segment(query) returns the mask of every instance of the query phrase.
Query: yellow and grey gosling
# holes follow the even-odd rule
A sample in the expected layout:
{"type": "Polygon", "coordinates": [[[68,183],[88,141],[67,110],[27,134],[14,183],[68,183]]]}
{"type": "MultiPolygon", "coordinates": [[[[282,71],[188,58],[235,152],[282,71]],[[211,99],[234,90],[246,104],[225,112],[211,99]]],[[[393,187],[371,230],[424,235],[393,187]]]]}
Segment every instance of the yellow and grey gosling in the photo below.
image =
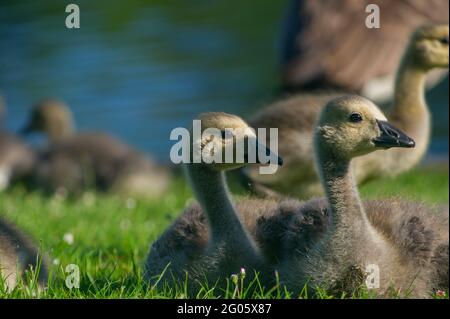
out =
{"type": "Polygon", "coordinates": [[[142,153],[134,149],[115,138],[104,133],[91,132],[87,133],[76,133],[71,112],[67,106],[58,100],[46,99],[35,105],[28,123],[23,132],[41,131],[47,134],[49,141],[48,146],[40,153],[33,176],[34,183],[52,192],[62,189],[71,194],[77,194],[89,188],[95,188],[102,191],[111,191],[123,194],[157,198],[166,190],[170,181],[170,174],[168,169],[157,164],[142,153]]]}
{"type": "MultiPolygon", "coordinates": [[[[185,281],[187,271],[190,292],[194,293],[206,281],[213,285],[217,281],[220,287],[226,287],[226,280],[231,274],[239,272],[241,268],[245,268],[249,277],[253,276],[255,271],[265,273],[266,265],[263,260],[262,255],[248,231],[249,227],[248,223],[254,223],[257,216],[270,212],[274,207],[265,206],[256,201],[248,205],[239,204],[235,206],[229,193],[225,178],[225,171],[238,168],[246,163],[208,163],[203,161],[199,163],[185,164],[185,170],[190,184],[199,203],[189,207],[183,212],[181,217],[153,243],[147,260],[145,275],[150,284],[175,285],[185,281]],[[242,209],[247,210],[246,215],[242,214],[242,209]],[[158,278],[160,274],[164,274],[163,278],[158,278]]],[[[243,120],[236,116],[224,113],[205,113],[198,118],[202,121],[202,131],[211,128],[217,128],[224,133],[226,128],[247,129],[247,125],[243,120]]],[[[195,145],[199,146],[202,153],[205,146],[214,143],[214,149],[222,149],[222,154],[226,154],[224,149],[232,147],[235,155],[235,146],[246,137],[243,132],[236,132],[234,138],[226,137],[204,137],[199,141],[195,141],[191,150],[191,156],[195,145]]],[[[257,140],[252,131],[248,137],[257,140]]],[[[273,158],[279,160],[276,155],[272,153],[273,158]]]]}
{"type": "Polygon", "coordinates": [[[7,290],[10,291],[15,288],[20,277],[24,277],[27,271],[32,270],[36,272],[38,271],[37,282],[42,289],[47,283],[48,272],[45,259],[42,254],[38,253],[38,250],[35,244],[14,225],[0,217],[0,274],[3,278],[7,286],[7,290]]]}
{"type": "Polygon", "coordinates": [[[382,277],[380,289],[376,291],[380,297],[389,295],[389,284],[398,289],[412,286],[411,296],[428,297],[433,290],[448,287],[448,208],[433,208],[397,199],[360,202],[356,187],[352,184],[351,171],[345,162],[356,156],[382,148],[398,146],[410,147],[414,145],[412,140],[387,122],[383,114],[369,101],[359,97],[351,96],[328,103],[317,133],[330,140],[316,142],[324,153],[318,158],[325,176],[325,169],[328,199],[314,199],[304,203],[294,199],[246,199],[238,201],[226,214],[221,211],[231,199],[224,199],[223,186],[215,187],[207,167],[203,167],[194,188],[200,195],[198,204],[188,207],[152,246],[146,265],[146,276],[150,282],[161,284],[183,282],[187,272],[192,293],[206,278],[214,280],[219,276],[226,277],[239,271],[239,267],[260,271],[262,284],[267,288],[275,284],[275,269],[279,272],[283,283],[293,292],[302,289],[307,280],[312,280],[311,287],[318,284],[337,293],[350,292],[364,284],[366,263],[375,263],[379,266],[382,277]],[[362,114],[363,120],[357,124],[358,116],[354,113],[362,114]],[[223,246],[218,245],[219,238],[223,238],[223,246]],[[334,157],[329,166],[330,155],[329,151],[334,157]],[[236,220],[234,214],[241,223],[230,223],[236,220]],[[165,274],[159,283],[159,274],[165,274]],[[223,247],[218,253],[216,247],[223,247]],[[226,262],[228,254],[231,261],[226,262]]]}
{"type": "MultiPolygon", "coordinates": [[[[283,31],[283,50],[281,58],[282,83],[285,91],[298,92],[305,92],[317,89],[336,89],[359,94],[379,103],[390,101],[394,95],[393,86],[396,69],[410,34],[420,26],[427,24],[449,24],[449,2],[445,0],[433,0],[426,2],[422,0],[330,0],[324,1],[292,0],[287,12],[285,27],[283,31]],[[370,4],[377,4],[380,9],[380,28],[376,29],[365,28],[364,23],[369,15],[365,8],[370,4]]],[[[434,70],[427,79],[428,86],[433,86],[447,73],[434,70]]]]}
{"type": "MultiPolygon", "coordinates": [[[[432,69],[449,67],[449,30],[448,25],[434,25],[419,28],[412,36],[397,73],[397,78],[395,88],[395,97],[392,105],[387,112],[387,116],[392,123],[416,140],[417,147],[412,151],[399,149],[393,150],[387,154],[374,153],[354,160],[355,176],[358,182],[363,182],[373,177],[392,176],[408,170],[420,162],[428,148],[431,126],[430,114],[424,96],[426,74],[432,69]]],[[[285,165],[274,175],[258,175],[255,170],[248,170],[247,176],[261,188],[265,188],[283,194],[293,195],[305,198],[323,193],[314,167],[312,137],[314,124],[324,104],[331,99],[343,94],[318,94],[316,95],[297,95],[274,104],[261,111],[256,117],[249,122],[252,127],[278,128],[279,142],[279,153],[283,157],[285,165]]]]}
{"type": "MultiPolygon", "coordinates": [[[[448,251],[446,258],[442,254],[448,247],[448,236],[429,208],[421,205],[394,200],[373,201],[363,204],[359,196],[353,177],[351,165],[352,159],[382,149],[395,147],[410,148],[415,146],[414,141],[399,129],[390,124],[377,107],[366,99],[355,96],[349,96],[336,99],[328,103],[322,111],[313,134],[314,154],[322,185],[326,195],[326,203],[307,203],[301,212],[308,215],[327,210],[330,217],[328,228],[317,240],[304,250],[288,250],[280,263],[280,276],[289,289],[299,292],[307,282],[310,288],[319,287],[333,291],[351,293],[365,285],[366,273],[371,267],[379,271],[379,286],[371,290],[381,297],[389,297],[398,292],[403,296],[426,298],[445,281],[436,270],[448,263],[448,251]]],[[[302,228],[295,228],[290,231],[293,238],[302,232],[302,228]]],[[[442,215],[442,219],[448,224],[448,216],[442,215]]],[[[287,246],[292,246],[286,238],[287,246]]]]}

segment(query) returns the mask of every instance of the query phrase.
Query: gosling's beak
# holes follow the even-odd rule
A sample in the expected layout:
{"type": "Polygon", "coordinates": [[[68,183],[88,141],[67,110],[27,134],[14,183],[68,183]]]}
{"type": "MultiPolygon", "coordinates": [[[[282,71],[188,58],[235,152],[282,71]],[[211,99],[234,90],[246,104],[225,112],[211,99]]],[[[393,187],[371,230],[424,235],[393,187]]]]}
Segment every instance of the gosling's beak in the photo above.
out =
{"type": "MultiPolygon", "coordinates": [[[[251,143],[255,143],[255,150],[256,154],[255,155],[251,157],[254,158],[258,164],[274,164],[280,166],[284,165],[283,164],[283,159],[272,151],[272,150],[263,144],[261,143],[256,139],[250,139],[251,143]]],[[[244,154],[244,158],[246,162],[248,162],[250,158],[248,152],[248,148],[244,154]]],[[[250,147],[250,149],[254,149],[252,148],[250,147]]]]}
{"type": "Polygon", "coordinates": [[[411,148],[415,147],[415,141],[399,129],[393,126],[386,121],[376,120],[381,133],[382,134],[373,140],[374,144],[379,147],[387,149],[392,147],[396,147],[411,148]]]}
{"type": "Polygon", "coordinates": [[[282,166],[283,164],[283,160],[278,154],[278,164],[277,162],[278,166],[282,166]]]}

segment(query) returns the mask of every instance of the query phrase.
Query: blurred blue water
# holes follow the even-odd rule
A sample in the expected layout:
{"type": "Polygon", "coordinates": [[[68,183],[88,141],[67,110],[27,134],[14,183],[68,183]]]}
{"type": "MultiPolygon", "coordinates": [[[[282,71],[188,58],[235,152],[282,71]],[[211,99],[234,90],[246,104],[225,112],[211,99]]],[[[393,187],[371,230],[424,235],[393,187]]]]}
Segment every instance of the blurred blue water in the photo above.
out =
{"type": "MultiPolygon", "coordinates": [[[[81,7],[81,29],[68,30],[64,26],[66,1],[11,1],[1,0],[0,5],[0,91],[5,97],[8,107],[7,128],[17,131],[25,122],[27,113],[34,102],[43,97],[52,96],[62,99],[72,107],[79,130],[104,130],[162,160],[167,160],[171,144],[169,133],[175,127],[188,125],[192,117],[202,111],[219,110],[246,115],[273,99],[278,82],[277,74],[278,60],[277,43],[285,1],[265,0],[250,1],[204,0],[177,1],[157,0],[150,1],[134,0],[125,2],[121,1],[74,1],[81,7]]],[[[431,93],[433,112],[438,114],[432,148],[433,152],[448,153],[448,84],[431,93]]]]}

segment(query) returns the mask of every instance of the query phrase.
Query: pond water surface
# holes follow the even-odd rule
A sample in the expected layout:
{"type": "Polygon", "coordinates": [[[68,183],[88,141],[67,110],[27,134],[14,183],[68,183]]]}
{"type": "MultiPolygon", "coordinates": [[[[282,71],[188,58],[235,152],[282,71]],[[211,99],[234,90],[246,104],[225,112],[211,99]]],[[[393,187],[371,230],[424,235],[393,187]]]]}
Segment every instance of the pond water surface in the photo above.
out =
{"type": "MultiPolygon", "coordinates": [[[[8,109],[7,127],[15,132],[23,125],[30,107],[39,99],[50,96],[62,99],[72,108],[79,130],[102,130],[107,131],[161,160],[168,160],[170,145],[169,135],[172,128],[188,125],[193,116],[203,111],[220,110],[247,116],[275,97],[278,83],[278,43],[286,1],[269,0],[247,1],[211,0],[169,1],[165,0],[143,1],[75,1],[81,8],[81,29],[65,29],[65,1],[0,1],[0,91],[7,101],[8,109]]],[[[430,93],[435,122],[432,154],[448,154],[448,81],[430,93]]]]}

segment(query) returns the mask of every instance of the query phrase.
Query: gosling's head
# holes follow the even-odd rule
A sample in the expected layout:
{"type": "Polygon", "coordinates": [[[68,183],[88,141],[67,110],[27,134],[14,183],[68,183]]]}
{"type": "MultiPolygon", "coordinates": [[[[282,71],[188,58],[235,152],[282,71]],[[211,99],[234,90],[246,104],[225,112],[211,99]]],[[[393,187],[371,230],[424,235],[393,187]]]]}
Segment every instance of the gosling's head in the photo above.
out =
{"type": "Polygon", "coordinates": [[[319,152],[322,152],[333,159],[341,159],[346,160],[372,152],[379,149],[388,149],[394,147],[399,147],[410,148],[415,146],[415,142],[404,133],[387,122],[386,118],[376,105],[364,97],[350,95],[338,98],[331,101],[325,106],[318,121],[314,137],[316,148],[319,152]]]}
{"type": "Polygon", "coordinates": [[[51,139],[56,139],[67,136],[73,133],[74,127],[72,115],[67,105],[60,101],[53,99],[45,99],[36,104],[33,108],[29,119],[26,125],[22,131],[23,133],[40,132],[46,133],[51,139]]]}
{"type": "Polygon", "coordinates": [[[210,112],[201,114],[197,119],[202,122],[195,122],[191,132],[193,144],[191,151],[191,160],[195,163],[196,159],[209,168],[215,170],[227,170],[239,168],[249,163],[265,163],[269,162],[278,165],[282,165],[282,161],[280,157],[258,141],[255,133],[244,120],[237,116],[220,112],[210,112]],[[260,159],[265,155],[265,160],[260,159]]]}
{"type": "Polygon", "coordinates": [[[414,64],[427,70],[435,68],[447,68],[449,65],[449,25],[427,25],[419,28],[415,31],[411,39],[409,50],[414,64]]]}

